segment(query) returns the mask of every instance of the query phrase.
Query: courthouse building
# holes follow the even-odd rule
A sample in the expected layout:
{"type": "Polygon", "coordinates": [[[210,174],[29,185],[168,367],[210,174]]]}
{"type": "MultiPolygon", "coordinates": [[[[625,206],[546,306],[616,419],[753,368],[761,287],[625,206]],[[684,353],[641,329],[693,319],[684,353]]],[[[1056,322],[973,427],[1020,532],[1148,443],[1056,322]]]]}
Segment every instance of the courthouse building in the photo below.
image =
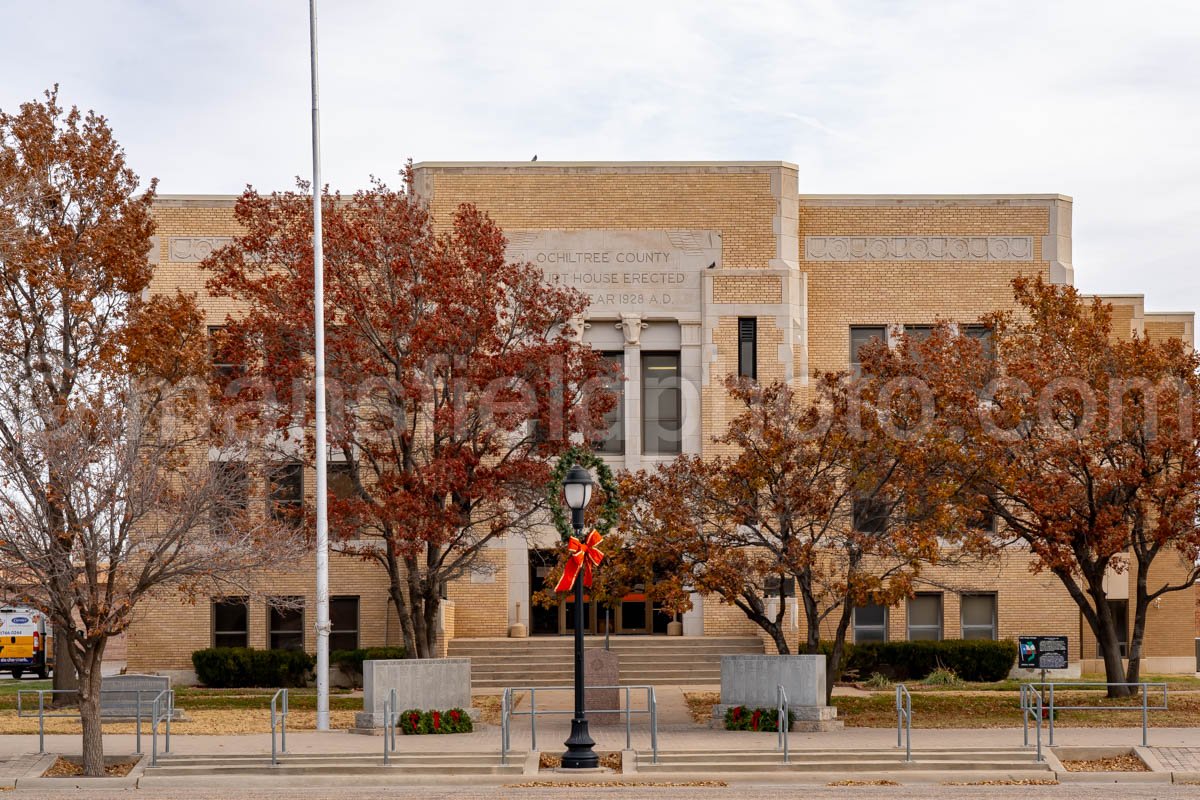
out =
{"type": "MultiPolygon", "coordinates": [[[[510,257],[539,265],[550,280],[587,292],[592,304],[575,326],[584,341],[619,362],[626,377],[619,411],[601,450],[614,469],[646,468],[686,453],[706,454],[735,412],[721,385],[730,372],[805,386],[815,371],[853,369],[858,348],[875,337],[889,341],[946,319],[970,336],[980,315],[1013,304],[1010,282],[1018,274],[1039,274],[1056,284],[1072,283],[1072,199],[1061,195],[802,195],[796,166],[782,162],[478,163],[416,164],[414,189],[428,202],[436,221],[446,222],[460,202],[472,202],[490,214],[508,236],[510,257]]],[[[1028,555],[1014,549],[1000,563],[932,570],[914,598],[895,607],[857,610],[853,640],[920,638],[1008,638],[1023,634],[1067,634],[1072,660],[1099,671],[1094,644],[1077,609],[1054,576],[1030,573],[1028,555]]],[[[305,612],[225,601],[191,604],[164,597],[147,606],[129,635],[128,664],[130,671],[187,671],[192,650],[216,644],[312,649],[313,564],[309,560],[270,579],[273,592],[305,598],[305,612]]],[[[505,637],[512,625],[523,624],[531,637],[553,637],[569,632],[565,609],[540,609],[530,600],[548,569],[556,535],[549,527],[539,535],[498,540],[485,554],[490,568],[451,584],[441,626],[444,646],[475,637],[505,637]]],[[[236,233],[230,196],[164,196],[157,199],[156,290],[183,288],[206,295],[198,262],[236,233]]],[[[382,569],[361,560],[335,556],[330,565],[334,648],[402,643],[382,569]]],[[[1192,592],[1166,594],[1148,613],[1145,671],[1195,671],[1192,592]]],[[[1119,334],[1194,339],[1194,314],[1147,312],[1140,295],[1110,297],[1119,334]]],[[[685,637],[757,637],[760,631],[735,607],[698,595],[682,620],[685,637]]],[[[607,623],[603,612],[589,609],[588,631],[644,636],[665,635],[667,619],[638,595],[629,595],[607,623]]],[[[1110,600],[1129,618],[1129,576],[1112,574],[1109,583],[1110,600]]],[[[218,327],[234,309],[224,300],[204,299],[209,323],[218,327]]],[[[296,477],[311,503],[312,475],[296,477]]],[[[803,614],[789,616],[799,640],[803,614]]]]}

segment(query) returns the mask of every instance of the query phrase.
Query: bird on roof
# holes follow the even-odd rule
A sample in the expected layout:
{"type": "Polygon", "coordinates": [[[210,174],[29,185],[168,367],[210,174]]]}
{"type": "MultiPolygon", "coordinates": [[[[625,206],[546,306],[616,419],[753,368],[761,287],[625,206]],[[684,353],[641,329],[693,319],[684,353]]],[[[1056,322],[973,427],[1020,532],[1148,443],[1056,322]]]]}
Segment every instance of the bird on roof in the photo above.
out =
{"type": "Polygon", "coordinates": [[[538,160],[538,156],[536,154],[532,157],[531,162],[535,162],[538,160]]]}

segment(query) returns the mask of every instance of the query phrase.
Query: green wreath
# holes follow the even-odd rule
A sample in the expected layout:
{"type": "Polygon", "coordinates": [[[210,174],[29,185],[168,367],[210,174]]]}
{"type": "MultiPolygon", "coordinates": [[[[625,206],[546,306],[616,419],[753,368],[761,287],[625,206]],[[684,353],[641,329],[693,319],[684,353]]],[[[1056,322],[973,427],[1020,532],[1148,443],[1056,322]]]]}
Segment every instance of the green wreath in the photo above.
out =
{"type": "Polygon", "coordinates": [[[563,541],[567,540],[574,532],[562,501],[562,485],[568,471],[575,463],[595,473],[600,487],[604,494],[604,502],[594,527],[603,536],[615,527],[619,519],[620,505],[619,490],[611,469],[603,460],[585,447],[573,446],[561,455],[548,483],[546,493],[552,520],[563,541]]]}

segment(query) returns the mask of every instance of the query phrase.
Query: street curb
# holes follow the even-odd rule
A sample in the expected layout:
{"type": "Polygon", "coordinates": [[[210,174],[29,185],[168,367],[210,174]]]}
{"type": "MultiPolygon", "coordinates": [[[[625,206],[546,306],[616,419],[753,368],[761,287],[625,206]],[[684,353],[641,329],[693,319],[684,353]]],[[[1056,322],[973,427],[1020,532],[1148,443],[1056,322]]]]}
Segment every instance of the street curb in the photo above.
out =
{"type": "Polygon", "coordinates": [[[1159,772],[1072,772],[1063,771],[1055,774],[1061,783],[1111,783],[1164,784],[1172,783],[1172,773],[1159,772]]]}

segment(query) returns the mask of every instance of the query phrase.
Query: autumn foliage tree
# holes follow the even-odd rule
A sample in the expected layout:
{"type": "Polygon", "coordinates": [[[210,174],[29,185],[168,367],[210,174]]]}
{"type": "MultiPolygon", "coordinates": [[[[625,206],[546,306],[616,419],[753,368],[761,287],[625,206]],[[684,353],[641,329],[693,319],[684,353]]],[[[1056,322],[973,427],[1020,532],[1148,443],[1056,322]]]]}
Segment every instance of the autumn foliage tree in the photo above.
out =
{"type": "MultiPolygon", "coordinates": [[[[331,464],[337,475],[329,507],[331,533],[338,550],[377,563],[387,575],[390,596],[408,652],[421,658],[435,655],[439,610],[450,580],[491,567],[483,555],[490,542],[544,520],[546,483],[555,453],[565,450],[576,432],[601,432],[603,413],[616,401],[603,388],[609,369],[598,356],[567,333],[569,320],[585,311],[586,299],[577,292],[549,286],[534,266],[506,261],[503,233],[485,214],[466,204],[438,226],[407,185],[399,192],[378,183],[347,198],[326,193],[323,199],[331,464]]],[[[298,192],[262,196],[248,189],[235,206],[235,217],[244,232],[206,261],[210,292],[236,300],[246,313],[229,319],[225,334],[231,357],[245,364],[245,373],[227,387],[226,395],[252,422],[282,435],[307,430],[313,416],[307,381],[313,370],[312,214],[303,184],[298,192]]],[[[283,455],[311,461],[311,434],[283,455]]]]}
{"type": "Polygon", "coordinates": [[[104,775],[100,717],[101,664],[108,641],[126,630],[142,599],[157,593],[237,590],[240,579],[280,557],[269,527],[251,525],[213,531],[210,516],[226,512],[230,489],[212,476],[201,458],[208,432],[188,423],[199,409],[194,381],[205,376],[208,362],[201,315],[190,296],[149,295],[153,186],[142,192],[103,116],[60,107],[56,89],[12,114],[0,112],[0,249],[0,547],[0,588],[4,602],[33,605],[47,614],[55,629],[56,679],[77,675],[85,774],[104,775]]]}
{"type": "MultiPolygon", "coordinates": [[[[1200,575],[1200,453],[1195,426],[1200,417],[1200,355],[1179,339],[1154,340],[1114,330],[1111,307],[1098,299],[1086,300],[1074,289],[1023,277],[1013,282],[1017,311],[993,315],[994,354],[980,354],[986,361],[945,366],[939,373],[948,387],[933,436],[959,443],[961,475],[971,488],[960,497],[964,504],[999,518],[997,545],[1018,542],[1029,549],[1032,569],[1055,574],[1076,604],[1099,646],[1108,682],[1138,681],[1149,604],[1167,593],[1189,590],[1200,575]],[[1127,667],[1123,670],[1118,620],[1105,588],[1107,574],[1131,576],[1133,607],[1127,667]],[[990,367],[995,375],[984,383],[971,379],[990,367]]],[[[1111,694],[1126,695],[1129,690],[1115,686],[1111,694]]]]}
{"type": "Polygon", "coordinates": [[[954,480],[942,480],[945,462],[925,451],[923,443],[902,435],[907,421],[918,421],[921,412],[902,394],[886,394],[871,378],[855,381],[843,374],[826,374],[816,379],[812,399],[803,400],[785,383],[762,386],[729,378],[726,389],[741,409],[725,433],[714,440],[721,453],[711,458],[688,456],[628,479],[623,492],[627,504],[625,526],[633,539],[631,548],[645,550],[658,564],[674,564],[681,573],[676,585],[719,597],[738,608],[769,635],[781,655],[794,651],[785,622],[787,603],[769,600],[767,588],[793,584],[804,613],[807,632],[803,652],[818,653],[822,629],[831,621],[834,631],[827,694],[839,676],[853,609],[865,603],[890,604],[909,594],[924,565],[939,561],[938,535],[947,521],[942,501],[954,480]],[[921,472],[930,479],[922,482],[900,480],[901,475],[921,472]]]}

